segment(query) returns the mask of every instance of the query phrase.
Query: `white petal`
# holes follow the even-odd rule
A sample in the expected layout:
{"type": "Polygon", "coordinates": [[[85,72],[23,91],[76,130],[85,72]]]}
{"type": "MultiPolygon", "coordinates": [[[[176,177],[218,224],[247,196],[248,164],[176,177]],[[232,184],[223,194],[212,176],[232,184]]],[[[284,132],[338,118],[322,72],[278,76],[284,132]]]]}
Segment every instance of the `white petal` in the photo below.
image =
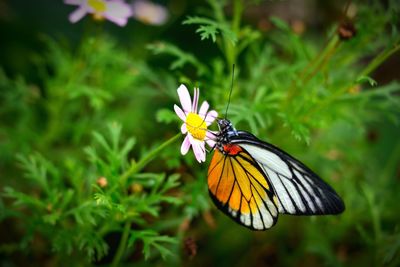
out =
{"type": "Polygon", "coordinates": [[[199,88],[194,88],[194,94],[192,106],[192,112],[197,113],[198,102],[199,98],[199,88]]]}
{"type": "Polygon", "coordinates": [[[208,127],[218,116],[218,113],[214,110],[212,110],[208,112],[206,116],[205,121],[208,127]]]}
{"type": "Polygon", "coordinates": [[[120,26],[125,26],[127,22],[129,17],[132,15],[132,11],[129,5],[121,1],[107,1],[107,8],[104,14],[104,17],[120,26]]]}
{"type": "Polygon", "coordinates": [[[194,140],[191,136],[191,142],[194,153],[197,161],[200,163],[205,161],[205,151],[204,142],[203,142],[196,140],[194,140]]]}
{"type": "Polygon", "coordinates": [[[119,26],[123,27],[124,26],[127,24],[128,20],[128,18],[121,18],[113,16],[111,16],[106,13],[105,12],[104,16],[106,19],[112,22],[113,22],[119,26]]]}
{"type": "Polygon", "coordinates": [[[205,162],[206,158],[205,142],[201,142],[200,144],[199,142],[199,146],[201,150],[202,162],[205,162]]]}
{"type": "Polygon", "coordinates": [[[183,155],[187,154],[188,150],[189,150],[191,145],[190,140],[190,139],[189,135],[187,135],[184,140],[181,146],[181,154],[183,155]]]}
{"type": "Polygon", "coordinates": [[[215,141],[217,137],[216,138],[216,133],[218,132],[208,131],[206,132],[206,136],[205,140],[208,145],[212,148],[214,148],[214,147],[216,143],[216,141],[215,141]]]}
{"type": "Polygon", "coordinates": [[[196,160],[200,163],[202,163],[202,158],[200,150],[197,144],[194,144],[192,145],[194,153],[196,160]]]}
{"type": "Polygon", "coordinates": [[[218,132],[214,131],[207,130],[206,135],[207,138],[209,139],[216,140],[217,138],[217,136],[218,132]]]}
{"type": "Polygon", "coordinates": [[[209,108],[209,105],[207,101],[203,101],[202,105],[201,106],[198,114],[204,117],[206,114],[209,108]]]}
{"type": "Polygon", "coordinates": [[[82,0],[64,0],[64,3],[70,5],[81,5],[85,2],[82,0]]]}
{"type": "Polygon", "coordinates": [[[185,114],[190,112],[191,110],[191,100],[190,95],[186,86],[182,84],[177,90],[181,104],[182,108],[183,106],[183,112],[184,110],[185,114]]]}
{"type": "Polygon", "coordinates": [[[80,7],[74,11],[69,15],[69,20],[71,23],[75,23],[81,19],[88,13],[88,9],[85,7],[82,6],[80,7]]]}
{"type": "Polygon", "coordinates": [[[186,117],[185,113],[181,110],[181,108],[176,105],[174,105],[174,109],[176,113],[181,120],[185,122],[186,121],[186,117]]]}
{"type": "Polygon", "coordinates": [[[183,123],[181,127],[181,130],[182,134],[186,134],[187,132],[187,130],[186,123],[183,123]]]}
{"type": "Polygon", "coordinates": [[[205,140],[208,146],[212,148],[214,148],[216,143],[214,140],[210,139],[207,139],[205,140]]]}

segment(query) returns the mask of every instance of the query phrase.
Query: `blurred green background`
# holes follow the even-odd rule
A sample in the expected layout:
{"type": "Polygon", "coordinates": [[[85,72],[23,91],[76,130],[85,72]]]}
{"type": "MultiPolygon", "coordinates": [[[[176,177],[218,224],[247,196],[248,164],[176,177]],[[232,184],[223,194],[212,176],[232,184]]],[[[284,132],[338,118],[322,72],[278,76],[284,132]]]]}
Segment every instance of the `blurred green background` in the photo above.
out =
{"type": "Polygon", "coordinates": [[[73,25],[67,19],[76,8],[59,1],[43,1],[1,0],[0,5],[0,224],[0,266],[131,266],[390,266],[400,266],[399,196],[400,190],[400,83],[399,31],[400,5],[398,1],[318,1],[314,0],[250,1],[188,1],[184,0],[154,1],[169,15],[164,24],[156,26],[132,17],[124,28],[107,21],[96,21],[89,15],[73,25]],[[212,203],[207,191],[207,167],[212,154],[207,154],[207,162],[199,165],[191,152],[183,157],[179,152],[183,135],[176,141],[173,137],[180,132],[180,121],[173,111],[173,104],[180,104],[175,90],[182,82],[190,89],[200,86],[200,101],[206,100],[222,115],[226,107],[230,85],[232,64],[236,65],[234,87],[228,117],[238,129],[246,130],[288,152],[308,165],[335,189],[345,202],[347,211],[337,216],[315,217],[281,216],[276,226],[264,232],[253,232],[227,218],[212,203]]]}

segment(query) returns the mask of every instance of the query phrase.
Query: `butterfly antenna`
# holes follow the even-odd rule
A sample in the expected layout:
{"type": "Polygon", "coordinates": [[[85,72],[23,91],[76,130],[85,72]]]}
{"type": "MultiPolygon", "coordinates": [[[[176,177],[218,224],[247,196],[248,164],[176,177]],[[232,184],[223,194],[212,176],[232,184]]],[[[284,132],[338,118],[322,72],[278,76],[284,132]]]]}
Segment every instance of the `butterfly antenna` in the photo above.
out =
{"type": "Polygon", "coordinates": [[[226,109],[225,115],[225,119],[227,119],[227,113],[229,108],[231,97],[232,92],[233,88],[234,76],[235,64],[233,64],[232,67],[232,78],[230,91],[229,95],[228,102],[226,109]]]}

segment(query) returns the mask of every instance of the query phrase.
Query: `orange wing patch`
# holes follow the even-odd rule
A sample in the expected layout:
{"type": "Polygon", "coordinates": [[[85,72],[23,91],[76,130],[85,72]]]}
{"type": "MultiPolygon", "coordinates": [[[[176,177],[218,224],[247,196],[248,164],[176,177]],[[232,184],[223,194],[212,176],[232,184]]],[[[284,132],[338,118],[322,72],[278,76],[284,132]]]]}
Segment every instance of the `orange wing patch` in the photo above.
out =
{"type": "Polygon", "coordinates": [[[233,190],[234,181],[235,180],[231,178],[233,174],[232,172],[232,168],[223,168],[223,171],[216,189],[216,196],[218,196],[218,198],[222,203],[226,203],[228,200],[232,190],[233,190]]]}
{"type": "Polygon", "coordinates": [[[241,203],[242,194],[241,193],[239,187],[237,183],[235,183],[234,186],[231,197],[230,198],[229,202],[229,206],[234,210],[238,211],[240,207],[241,203]]]}
{"type": "Polygon", "coordinates": [[[223,168],[225,163],[225,159],[224,155],[216,150],[210,164],[208,172],[208,187],[211,192],[215,195],[216,193],[216,188],[223,171],[223,168]]]}
{"type": "Polygon", "coordinates": [[[234,144],[229,144],[224,146],[224,153],[218,150],[215,150],[208,172],[208,183],[209,191],[214,201],[221,210],[241,224],[253,229],[262,230],[270,227],[276,223],[278,212],[277,204],[274,198],[275,196],[271,189],[268,181],[255,161],[246,151],[239,146],[234,144]]]}

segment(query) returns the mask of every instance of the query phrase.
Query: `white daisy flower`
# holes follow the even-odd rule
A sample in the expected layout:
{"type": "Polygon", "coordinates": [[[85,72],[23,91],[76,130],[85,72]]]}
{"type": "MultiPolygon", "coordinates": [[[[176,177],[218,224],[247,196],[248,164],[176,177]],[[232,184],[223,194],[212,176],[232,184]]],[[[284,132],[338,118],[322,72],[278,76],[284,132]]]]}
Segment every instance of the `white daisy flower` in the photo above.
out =
{"type": "Polygon", "coordinates": [[[182,155],[186,155],[192,145],[194,154],[198,162],[204,162],[206,153],[205,146],[206,142],[210,147],[214,147],[215,143],[214,139],[215,135],[206,128],[217,118],[218,114],[214,109],[209,111],[209,104],[204,100],[198,112],[199,88],[194,89],[193,103],[190,96],[190,95],[186,86],[182,84],[177,90],[182,108],[174,104],[174,109],[179,118],[184,122],[181,127],[182,134],[187,134],[182,144],[181,149],[182,155]]]}
{"type": "Polygon", "coordinates": [[[99,20],[106,19],[120,26],[124,26],[127,24],[128,18],[132,16],[132,11],[130,5],[126,4],[123,0],[76,0],[64,0],[65,5],[66,4],[78,6],[76,10],[70,14],[69,19],[71,23],[75,23],[83,18],[87,14],[92,14],[94,18],[99,20]]]}

